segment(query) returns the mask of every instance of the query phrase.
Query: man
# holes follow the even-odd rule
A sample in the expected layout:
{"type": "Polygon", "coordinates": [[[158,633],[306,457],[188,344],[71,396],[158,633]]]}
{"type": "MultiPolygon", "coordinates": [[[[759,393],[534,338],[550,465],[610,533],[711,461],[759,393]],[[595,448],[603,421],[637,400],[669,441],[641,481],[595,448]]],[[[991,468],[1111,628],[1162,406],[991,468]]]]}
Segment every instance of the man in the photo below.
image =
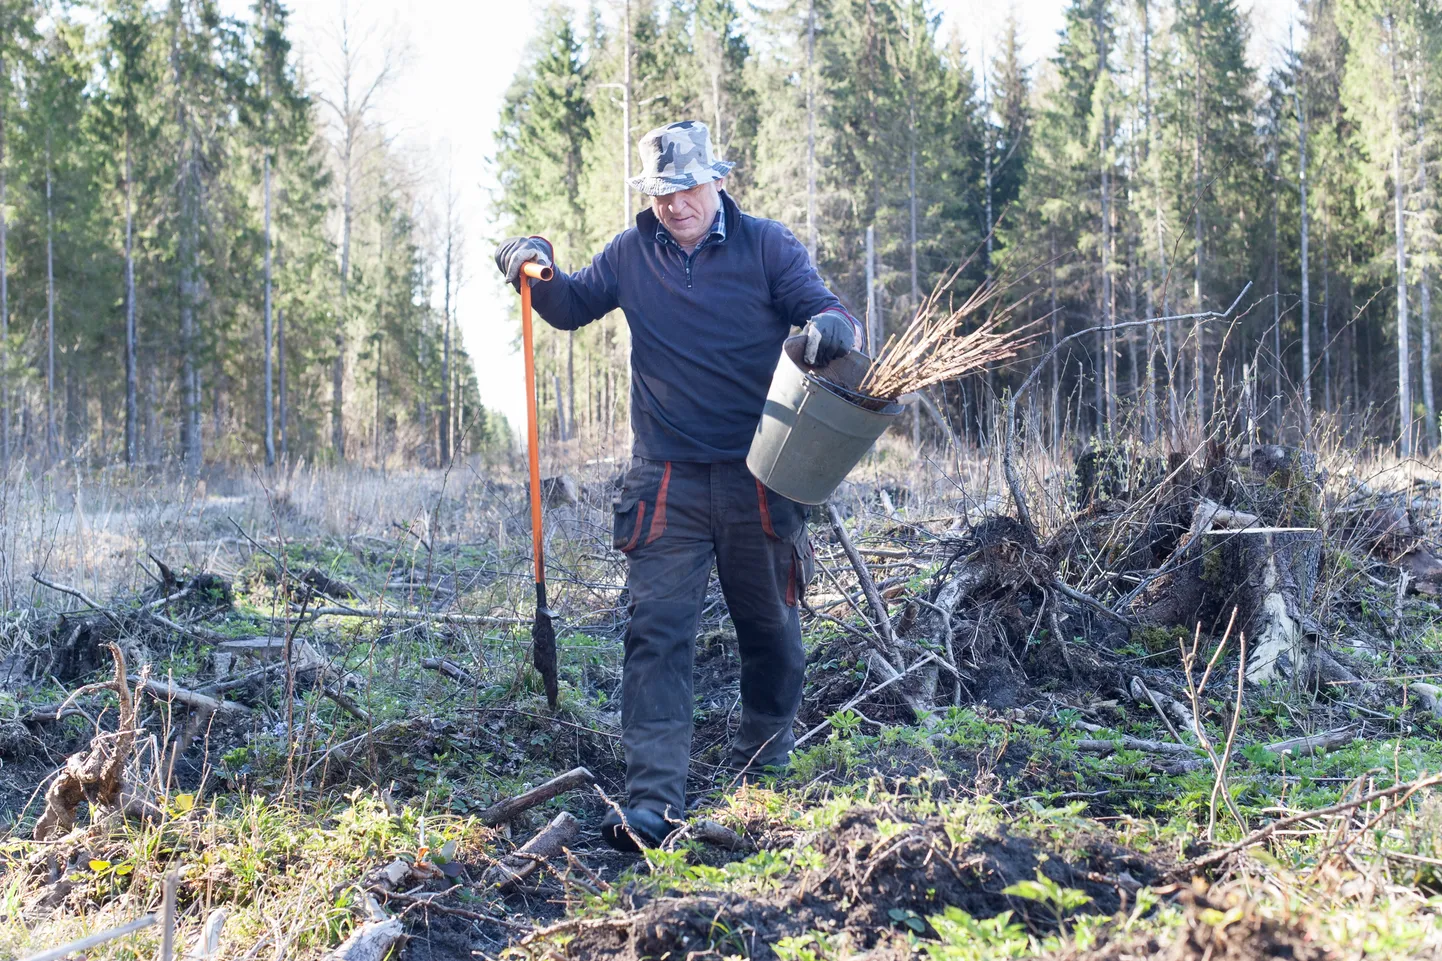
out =
{"type": "MultiPolygon", "coordinates": [[[[629,798],[623,812],[609,812],[601,831],[612,847],[634,851],[636,840],[654,847],[684,815],[692,730],[694,641],[713,560],[737,635],[741,661],[741,716],[730,758],[735,769],[752,772],[785,764],[794,742],[791,727],[800,702],[805,661],[797,607],[812,565],[804,507],[764,488],[743,464],[783,344],[793,326],[806,327],[806,362],[822,365],[842,355],[856,342],[860,327],[823,285],[804,248],[783,224],[743,214],[721,187],[733,164],[714,159],[706,125],[684,120],[649,131],[639,143],[644,173],[629,182],[653,202],[585,268],[532,286],[533,306],[552,327],[572,331],[620,307],[631,330],[633,462],[614,505],[614,546],[627,554],[631,618],[625,640],[621,712],[629,798]]],[[[540,237],[510,239],[495,252],[498,269],[517,287],[525,261],[553,262],[551,243],[540,237]]]]}

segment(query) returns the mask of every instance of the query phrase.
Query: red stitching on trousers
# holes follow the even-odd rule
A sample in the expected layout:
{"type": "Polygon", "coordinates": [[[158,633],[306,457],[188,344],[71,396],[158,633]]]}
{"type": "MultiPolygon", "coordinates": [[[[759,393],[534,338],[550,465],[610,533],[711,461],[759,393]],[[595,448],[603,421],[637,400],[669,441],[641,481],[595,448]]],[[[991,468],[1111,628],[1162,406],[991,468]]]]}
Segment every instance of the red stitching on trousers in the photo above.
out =
{"type": "Polygon", "coordinates": [[[757,479],[756,483],[762,528],[766,535],[774,539],[777,537],[772,524],[764,485],[757,479]]]}
{"type": "Polygon", "coordinates": [[[627,544],[622,548],[622,552],[629,552],[635,548],[639,540],[644,521],[646,510],[646,505],[645,501],[640,501],[638,505],[638,511],[636,523],[631,537],[627,544]]]}
{"type": "Polygon", "coordinates": [[[660,485],[650,530],[645,543],[649,545],[660,537],[664,533],[666,526],[666,516],[667,494],[671,472],[671,463],[667,460],[660,485]]]}

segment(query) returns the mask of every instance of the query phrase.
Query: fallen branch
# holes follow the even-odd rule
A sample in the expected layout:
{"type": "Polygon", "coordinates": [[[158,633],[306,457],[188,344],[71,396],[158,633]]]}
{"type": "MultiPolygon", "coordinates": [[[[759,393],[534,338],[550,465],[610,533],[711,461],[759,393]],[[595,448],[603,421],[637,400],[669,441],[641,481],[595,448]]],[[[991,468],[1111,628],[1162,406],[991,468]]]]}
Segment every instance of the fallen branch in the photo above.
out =
{"type": "Polygon", "coordinates": [[[413,895],[389,891],[379,886],[374,886],[368,889],[389,901],[394,901],[407,906],[406,912],[417,908],[480,923],[492,923],[511,930],[529,932],[535,929],[531,926],[518,923],[490,914],[439,903],[439,899],[457,890],[462,886],[456,885],[446,890],[426,895],[413,895]]]}
{"type": "Polygon", "coordinates": [[[159,700],[178,702],[202,713],[216,713],[242,715],[250,715],[251,709],[240,703],[216,699],[200,692],[180,687],[172,682],[141,677],[131,676],[129,682],[136,685],[138,690],[142,690],[159,700]]]}
{"type": "Polygon", "coordinates": [[[504,888],[515,884],[530,876],[547,859],[561,855],[565,847],[574,844],[580,833],[579,822],[568,812],[563,811],[515,853],[506,857],[484,874],[484,882],[489,886],[504,888]]]}
{"type": "Polygon", "coordinates": [[[147,914],[124,925],[40,952],[22,961],[56,961],[144,929],[154,924],[157,920],[155,914],[147,914]]]}
{"type": "Polygon", "coordinates": [[[119,630],[123,630],[121,623],[111,611],[96,602],[83,592],[75,588],[47,580],[38,573],[32,572],[32,579],[43,586],[78,599],[92,610],[103,615],[115,627],[119,630]]]}
{"type": "MultiPolygon", "coordinates": [[[[908,667],[905,671],[893,675],[874,687],[855,696],[831,715],[833,716],[848,710],[899,681],[908,674],[926,664],[936,660],[935,653],[929,653],[908,667]]],[[[815,727],[805,733],[795,741],[793,749],[798,748],[813,737],[827,729],[832,724],[829,716],[815,727]]]]}
{"type": "Polygon", "coordinates": [[[490,626],[504,626],[530,624],[530,620],[525,618],[478,615],[452,614],[396,609],[355,608],[347,606],[328,606],[310,609],[312,614],[318,616],[351,616],[382,619],[389,618],[407,620],[490,626]]]}
{"type": "Polygon", "coordinates": [[[1172,872],[1174,878],[1189,879],[1200,871],[1221,863],[1233,855],[1261,843],[1277,831],[1308,820],[1347,812],[1369,805],[1375,801],[1403,794],[1405,799],[1418,791],[1442,784],[1442,775],[1434,775],[1429,777],[1379,790],[1349,801],[1301,813],[1277,820],[1253,832],[1240,841],[1221,850],[1193,859],[1172,872]]]}
{"type": "Polygon", "coordinates": [[[422,661],[423,668],[437,671],[458,682],[472,687],[480,685],[477,679],[454,662],[448,659],[436,658],[427,658],[422,661]]]}
{"type": "Polygon", "coordinates": [[[880,595],[865,563],[845,530],[843,521],[834,504],[828,503],[826,507],[831,526],[857,577],[868,605],[871,610],[882,645],[881,654],[889,660],[897,658],[897,643],[886,604],[880,595]]]}
{"type": "Polygon", "coordinates": [[[346,940],[328,956],[333,961],[382,961],[404,933],[403,923],[397,918],[389,918],[382,921],[366,921],[356,928],[346,940]]]}
{"type": "Polygon", "coordinates": [[[569,791],[591,785],[595,780],[594,775],[584,767],[577,767],[545,782],[523,793],[496,803],[484,811],[479,817],[483,824],[493,827],[510,820],[527,810],[569,791]]]}
{"type": "Polygon", "coordinates": [[[1198,749],[1191,746],[1178,743],[1154,741],[1121,736],[1108,739],[1086,739],[1075,742],[1076,749],[1085,753],[1091,753],[1105,756],[1121,749],[1150,753],[1178,756],[1193,757],[1198,749]]]}
{"type": "Polygon", "coordinates": [[[709,844],[733,851],[745,849],[747,845],[744,839],[734,831],[715,821],[707,819],[690,822],[690,836],[709,844]]]}
{"type": "Polygon", "coordinates": [[[1175,699],[1154,691],[1139,677],[1133,676],[1128,683],[1128,693],[1139,703],[1148,704],[1154,709],[1174,740],[1181,742],[1183,738],[1168,715],[1172,715],[1190,731],[1195,727],[1196,721],[1191,711],[1175,699]]]}
{"type": "Polygon", "coordinates": [[[1356,737],[1356,728],[1346,727],[1337,730],[1279,741],[1264,746],[1265,750],[1274,754],[1292,754],[1298,756],[1308,756],[1350,744],[1356,737]]]}

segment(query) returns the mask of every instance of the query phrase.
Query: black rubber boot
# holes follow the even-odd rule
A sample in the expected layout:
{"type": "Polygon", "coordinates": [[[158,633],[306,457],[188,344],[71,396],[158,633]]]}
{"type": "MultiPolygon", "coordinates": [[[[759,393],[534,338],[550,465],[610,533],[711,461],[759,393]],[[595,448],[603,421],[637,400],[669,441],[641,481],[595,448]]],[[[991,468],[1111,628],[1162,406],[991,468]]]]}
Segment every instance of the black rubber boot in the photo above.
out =
{"type": "Polygon", "coordinates": [[[646,808],[622,808],[619,812],[613,807],[603,818],[600,834],[603,840],[614,849],[625,852],[639,852],[638,842],[647,847],[658,847],[671,831],[672,827],[661,814],[646,808]]]}

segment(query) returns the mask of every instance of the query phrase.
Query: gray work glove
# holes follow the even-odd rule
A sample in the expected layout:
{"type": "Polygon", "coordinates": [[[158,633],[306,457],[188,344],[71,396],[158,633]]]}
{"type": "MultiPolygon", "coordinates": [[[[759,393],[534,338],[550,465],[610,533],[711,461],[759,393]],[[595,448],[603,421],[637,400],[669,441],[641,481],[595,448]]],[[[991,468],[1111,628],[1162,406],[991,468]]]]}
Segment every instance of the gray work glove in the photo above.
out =
{"type": "Polygon", "coordinates": [[[855,331],[851,320],[841,312],[832,310],[813,316],[803,330],[807,340],[804,355],[805,363],[814,366],[823,366],[843,356],[853,348],[855,331]]]}
{"type": "Polygon", "coordinates": [[[507,240],[497,247],[495,254],[496,265],[507,281],[519,292],[522,265],[529,261],[535,261],[545,266],[553,266],[553,252],[550,242],[540,237],[520,237],[507,240]]]}

